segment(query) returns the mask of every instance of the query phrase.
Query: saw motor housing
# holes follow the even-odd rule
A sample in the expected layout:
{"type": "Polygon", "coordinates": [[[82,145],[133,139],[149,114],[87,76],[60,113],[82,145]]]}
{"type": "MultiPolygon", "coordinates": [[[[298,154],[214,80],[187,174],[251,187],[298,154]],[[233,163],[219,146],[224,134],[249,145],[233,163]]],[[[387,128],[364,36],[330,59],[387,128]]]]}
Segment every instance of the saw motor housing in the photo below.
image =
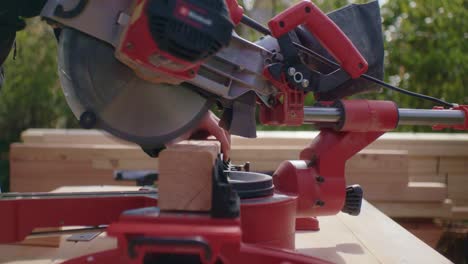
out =
{"type": "Polygon", "coordinates": [[[181,0],[171,1],[149,0],[137,0],[134,4],[132,15],[128,24],[123,33],[119,45],[116,50],[116,57],[133,69],[143,79],[156,83],[161,82],[177,84],[195,77],[201,64],[208,58],[223,48],[229,45],[234,25],[231,19],[229,10],[224,0],[181,0]]]}

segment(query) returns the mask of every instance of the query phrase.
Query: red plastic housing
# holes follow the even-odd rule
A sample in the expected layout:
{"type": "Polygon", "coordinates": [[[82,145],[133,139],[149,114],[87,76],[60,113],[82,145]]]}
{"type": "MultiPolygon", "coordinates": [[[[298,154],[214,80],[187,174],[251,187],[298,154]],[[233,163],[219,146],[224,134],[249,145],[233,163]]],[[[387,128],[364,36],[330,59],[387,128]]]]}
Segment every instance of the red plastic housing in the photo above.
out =
{"type": "Polygon", "coordinates": [[[226,3],[229,10],[231,19],[234,24],[237,25],[239,24],[241,20],[244,13],[244,9],[238,4],[237,0],[226,0],[226,3]]]}
{"type": "Polygon", "coordinates": [[[389,101],[365,100],[341,100],[343,101],[338,101],[337,106],[342,109],[343,117],[337,128],[341,131],[365,132],[372,131],[391,131],[397,127],[399,119],[398,107],[395,102],[389,101]]]}
{"type": "Polygon", "coordinates": [[[148,18],[145,14],[144,10],[146,9],[149,2],[148,0],[136,0],[134,4],[133,14],[130,23],[127,27],[116,50],[116,57],[133,69],[143,78],[149,81],[153,79],[158,80],[169,77],[175,80],[187,80],[195,77],[201,62],[193,63],[179,59],[159,49],[151,35],[149,27],[148,18]],[[157,77],[153,77],[151,73],[158,73],[157,77]]]}
{"type": "Polygon", "coordinates": [[[290,87],[289,86],[283,73],[280,82],[273,77],[272,77],[267,67],[263,73],[264,77],[270,81],[279,90],[275,97],[274,105],[270,108],[261,103],[259,115],[260,123],[267,125],[277,125],[299,126],[303,124],[304,116],[304,92],[290,87]]]}
{"type": "MultiPolygon", "coordinates": [[[[449,109],[452,110],[460,110],[464,112],[465,116],[465,121],[463,125],[451,125],[453,126],[447,125],[436,125],[432,127],[434,131],[435,130],[441,130],[449,128],[452,128],[456,130],[468,130],[468,105],[460,105],[449,109]]],[[[432,109],[439,110],[444,110],[444,107],[435,107],[432,109]]]]}
{"type": "MultiPolygon", "coordinates": [[[[150,31],[148,24],[148,17],[144,14],[150,1],[146,0],[135,0],[131,21],[123,33],[119,45],[116,50],[116,57],[131,68],[142,78],[148,81],[172,83],[176,84],[191,79],[195,77],[203,61],[191,62],[178,58],[160,49],[152,37],[150,31]]],[[[231,19],[234,24],[238,24],[242,18],[243,10],[235,0],[226,0],[231,19]]]]}

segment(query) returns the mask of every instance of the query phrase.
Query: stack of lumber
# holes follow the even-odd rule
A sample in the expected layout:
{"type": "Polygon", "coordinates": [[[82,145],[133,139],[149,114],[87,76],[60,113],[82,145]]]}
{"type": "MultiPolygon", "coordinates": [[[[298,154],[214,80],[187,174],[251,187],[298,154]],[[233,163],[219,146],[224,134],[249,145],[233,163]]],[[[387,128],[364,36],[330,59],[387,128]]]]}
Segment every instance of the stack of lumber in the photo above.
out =
{"type": "MultiPolygon", "coordinates": [[[[347,180],[349,184],[360,184],[365,189],[365,198],[391,217],[468,218],[468,136],[460,134],[430,134],[388,133],[347,162],[347,180]]],[[[116,182],[113,178],[113,171],[119,169],[158,169],[158,160],[147,157],[138,146],[122,141],[102,132],[90,130],[63,130],[29,129],[22,134],[22,143],[12,144],[10,155],[11,191],[21,192],[42,191],[50,191],[61,186],[86,185],[132,185],[132,182],[116,182]]],[[[318,134],[313,132],[260,132],[258,139],[248,139],[233,137],[231,156],[234,163],[250,162],[252,171],[274,171],[283,160],[293,160],[298,158],[300,151],[318,134]]]]}

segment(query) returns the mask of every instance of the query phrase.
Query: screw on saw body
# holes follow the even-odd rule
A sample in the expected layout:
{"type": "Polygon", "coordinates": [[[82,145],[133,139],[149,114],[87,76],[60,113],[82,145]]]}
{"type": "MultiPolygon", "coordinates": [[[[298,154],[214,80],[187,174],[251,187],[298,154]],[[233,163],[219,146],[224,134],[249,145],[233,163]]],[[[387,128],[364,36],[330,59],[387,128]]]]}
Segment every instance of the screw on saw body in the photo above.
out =
{"type": "Polygon", "coordinates": [[[268,99],[268,104],[271,106],[275,106],[277,104],[277,100],[274,96],[270,96],[268,99]]]}
{"type": "Polygon", "coordinates": [[[325,182],[325,178],[322,176],[318,176],[315,178],[318,183],[322,183],[325,182]]]}
{"type": "Polygon", "coordinates": [[[314,154],[311,158],[307,165],[309,168],[314,166],[317,165],[318,159],[317,155],[314,154]]]}
{"type": "Polygon", "coordinates": [[[321,207],[325,206],[325,202],[321,200],[316,200],[315,203],[316,206],[321,207]]]}
{"type": "Polygon", "coordinates": [[[290,76],[294,76],[295,72],[296,74],[296,69],[292,67],[291,67],[289,68],[288,69],[288,75],[290,76]]]}
{"type": "Polygon", "coordinates": [[[303,74],[300,72],[296,72],[294,75],[294,81],[299,84],[300,83],[302,83],[304,79],[303,74]]]}
{"type": "Polygon", "coordinates": [[[91,129],[95,127],[97,122],[97,118],[94,112],[92,111],[86,111],[82,113],[79,119],[79,123],[82,128],[87,129],[91,129]]]}
{"type": "Polygon", "coordinates": [[[232,164],[230,160],[226,161],[228,162],[223,162],[224,170],[237,171],[241,171],[250,172],[250,162],[245,162],[244,165],[236,165],[232,164]]]}
{"type": "Polygon", "coordinates": [[[127,42],[125,46],[127,48],[125,49],[132,50],[134,49],[134,47],[133,43],[129,42],[127,42]]]}
{"type": "Polygon", "coordinates": [[[302,86],[303,88],[307,88],[309,85],[309,80],[305,79],[302,81],[302,86]]]}

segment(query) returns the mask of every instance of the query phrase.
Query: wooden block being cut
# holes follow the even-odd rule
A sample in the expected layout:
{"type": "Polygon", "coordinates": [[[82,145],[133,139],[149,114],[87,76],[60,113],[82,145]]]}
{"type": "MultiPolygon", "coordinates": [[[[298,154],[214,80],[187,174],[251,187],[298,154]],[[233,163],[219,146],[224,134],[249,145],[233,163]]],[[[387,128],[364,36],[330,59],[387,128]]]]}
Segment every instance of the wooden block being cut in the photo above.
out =
{"type": "Polygon", "coordinates": [[[220,152],[220,143],[213,141],[184,141],[168,148],[160,153],[159,160],[159,179],[158,183],[159,195],[158,205],[161,210],[200,211],[208,211],[211,209],[212,191],[212,180],[213,168],[218,155],[220,152]]]}

